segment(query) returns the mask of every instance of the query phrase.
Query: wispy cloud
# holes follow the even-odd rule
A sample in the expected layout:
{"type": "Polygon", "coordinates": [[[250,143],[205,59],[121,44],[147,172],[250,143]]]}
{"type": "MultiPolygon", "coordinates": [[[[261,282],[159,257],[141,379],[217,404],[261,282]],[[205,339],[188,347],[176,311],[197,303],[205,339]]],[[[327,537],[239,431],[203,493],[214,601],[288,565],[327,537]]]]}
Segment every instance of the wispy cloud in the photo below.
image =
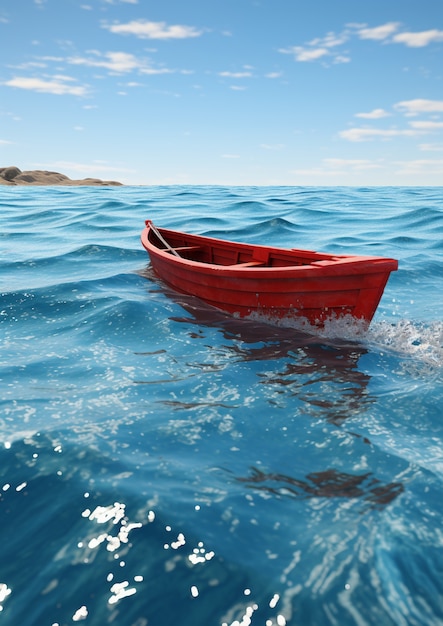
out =
{"type": "Polygon", "coordinates": [[[375,161],[367,159],[326,158],[322,160],[320,165],[316,167],[295,170],[293,173],[299,176],[306,176],[314,178],[321,178],[325,177],[329,178],[340,177],[354,177],[361,173],[380,169],[386,166],[383,160],[381,159],[375,161]]]}
{"type": "Polygon", "coordinates": [[[378,119],[386,117],[391,115],[391,114],[380,108],[376,108],[378,109],[375,109],[370,112],[364,113],[366,112],[356,113],[355,116],[356,117],[368,119],[378,119]]]}
{"type": "Polygon", "coordinates": [[[443,41],[443,30],[432,29],[427,31],[415,32],[405,32],[397,34],[393,38],[393,42],[398,43],[403,43],[409,47],[423,47],[435,42],[443,41]]]}
{"type": "Polygon", "coordinates": [[[357,28],[356,32],[360,39],[369,39],[393,43],[402,43],[409,47],[424,47],[432,43],[443,41],[443,30],[433,29],[424,31],[412,32],[407,31],[401,32],[397,32],[401,27],[401,23],[397,22],[391,22],[374,28],[357,28]]]}
{"type": "Polygon", "coordinates": [[[443,144],[427,143],[423,143],[425,144],[421,144],[418,146],[421,151],[428,152],[426,151],[433,152],[442,152],[443,150],[443,144]]]}
{"type": "Polygon", "coordinates": [[[44,93],[48,93],[56,95],[63,95],[86,96],[88,92],[87,87],[72,84],[76,80],[72,78],[64,76],[55,76],[51,79],[45,79],[30,77],[17,77],[5,82],[6,86],[44,93]]]}
{"type": "Polygon", "coordinates": [[[88,56],[81,56],[71,57],[67,59],[68,63],[74,65],[80,65],[92,67],[103,68],[113,73],[122,74],[137,71],[143,74],[151,74],[149,75],[170,73],[173,71],[166,68],[153,68],[148,59],[141,59],[132,54],[123,52],[113,52],[101,53],[97,51],[90,51],[88,56]]]}
{"type": "Polygon", "coordinates": [[[224,71],[219,73],[219,76],[238,79],[250,77],[252,76],[252,73],[248,71],[240,72],[236,72],[224,71]]]}
{"type": "Polygon", "coordinates": [[[102,173],[119,173],[124,172],[126,173],[134,171],[126,168],[108,164],[107,162],[95,160],[88,163],[83,163],[64,161],[57,161],[50,163],[41,163],[37,166],[47,169],[53,169],[59,171],[65,171],[76,172],[80,174],[91,174],[91,172],[102,173]]]}
{"type": "Polygon", "coordinates": [[[280,52],[287,54],[293,54],[296,61],[303,62],[315,60],[330,54],[325,48],[314,48],[310,49],[305,47],[299,46],[295,46],[285,49],[281,49],[280,52]]]}
{"type": "Polygon", "coordinates": [[[399,102],[393,106],[394,108],[408,116],[414,116],[423,113],[443,113],[443,100],[414,99],[413,100],[403,101],[399,102]]]}
{"type": "Polygon", "coordinates": [[[279,143],[277,144],[260,144],[260,148],[267,150],[276,151],[282,150],[285,146],[284,144],[279,143]]]}
{"type": "Polygon", "coordinates": [[[423,130],[413,129],[382,129],[361,127],[354,127],[339,133],[340,137],[349,141],[358,142],[371,140],[375,138],[379,138],[387,140],[395,137],[408,136],[416,136],[422,134],[423,130]]]}
{"type": "Polygon", "coordinates": [[[202,35],[203,31],[191,26],[181,25],[168,25],[164,22],[154,22],[141,19],[125,23],[115,24],[103,24],[103,28],[108,29],[111,33],[125,35],[133,35],[139,38],[146,39],[168,40],[169,39],[184,39],[198,37],[202,35]]]}
{"type": "Polygon", "coordinates": [[[401,28],[401,22],[389,22],[373,27],[369,27],[365,24],[348,24],[340,34],[332,32],[321,38],[316,38],[302,45],[296,45],[278,49],[280,53],[292,54],[297,62],[307,62],[320,60],[324,62],[328,60],[334,64],[347,62],[351,60],[348,51],[340,52],[341,47],[355,37],[361,40],[370,40],[382,43],[401,43],[409,47],[423,47],[435,42],[443,41],[443,31],[435,29],[417,32],[399,32],[401,28]]]}
{"type": "Polygon", "coordinates": [[[314,167],[310,168],[292,170],[291,173],[299,176],[306,176],[323,178],[324,177],[337,177],[345,173],[339,170],[328,169],[320,167],[314,167]]]}
{"type": "Polygon", "coordinates": [[[443,174],[443,159],[418,159],[420,160],[402,161],[394,163],[401,168],[397,173],[405,175],[436,174],[443,174]]]}
{"type": "Polygon", "coordinates": [[[421,130],[434,130],[443,129],[443,122],[431,121],[413,121],[415,122],[410,122],[410,126],[413,128],[421,130]]]}
{"type": "Polygon", "coordinates": [[[395,174],[405,176],[413,176],[427,174],[443,174],[443,159],[423,159],[404,161],[387,162],[382,159],[374,160],[331,158],[322,160],[321,164],[316,167],[301,169],[296,169],[292,173],[299,176],[306,176],[314,178],[322,178],[326,177],[330,178],[339,177],[354,177],[366,171],[375,171],[381,169],[396,169],[395,174]]]}
{"type": "Polygon", "coordinates": [[[293,55],[296,61],[301,62],[307,62],[327,58],[336,63],[344,63],[350,61],[349,57],[339,53],[334,49],[348,42],[349,34],[345,32],[338,34],[331,32],[322,38],[316,38],[303,46],[297,45],[279,49],[280,53],[293,55]]]}
{"type": "Polygon", "coordinates": [[[138,0],[103,0],[105,4],[109,4],[113,5],[120,4],[134,4],[134,5],[138,4],[138,0]]]}
{"type": "Polygon", "coordinates": [[[344,32],[337,34],[333,32],[329,32],[325,37],[321,38],[316,38],[308,44],[315,47],[317,46],[324,47],[330,49],[342,45],[348,41],[349,37],[348,33],[344,32]]]}
{"type": "Polygon", "coordinates": [[[360,28],[356,31],[359,38],[364,39],[368,39],[380,41],[385,40],[398,30],[400,23],[396,22],[390,22],[383,25],[371,28],[360,28]]]}
{"type": "Polygon", "coordinates": [[[383,166],[381,163],[365,159],[354,159],[332,158],[328,158],[323,160],[326,165],[335,168],[341,168],[345,167],[355,171],[359,171],[377,169],[383,166]]]}

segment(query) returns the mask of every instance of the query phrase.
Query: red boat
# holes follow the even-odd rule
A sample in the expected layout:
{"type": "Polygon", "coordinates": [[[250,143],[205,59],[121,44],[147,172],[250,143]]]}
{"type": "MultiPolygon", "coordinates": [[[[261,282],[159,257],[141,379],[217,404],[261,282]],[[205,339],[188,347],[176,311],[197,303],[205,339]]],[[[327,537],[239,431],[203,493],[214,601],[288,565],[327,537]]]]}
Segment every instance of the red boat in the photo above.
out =
{"type": "Polygon", "coordinates": [[[378,305],[391,272],[397,270],[399,264],[395,259],[369,256],[337,255],[297,249],[286,249],[270,246],[233,242],[156,227],[148,219],[141,235],[142,244],[149,254],[153,270],[166,284],[180,292],[193,295],[213,306],[239,317],[246,317],[257,313],[266,318],[304,318],[312,325],[323,325],[328,318],[338,318],[349,315],[369,324],[378,305]]]}

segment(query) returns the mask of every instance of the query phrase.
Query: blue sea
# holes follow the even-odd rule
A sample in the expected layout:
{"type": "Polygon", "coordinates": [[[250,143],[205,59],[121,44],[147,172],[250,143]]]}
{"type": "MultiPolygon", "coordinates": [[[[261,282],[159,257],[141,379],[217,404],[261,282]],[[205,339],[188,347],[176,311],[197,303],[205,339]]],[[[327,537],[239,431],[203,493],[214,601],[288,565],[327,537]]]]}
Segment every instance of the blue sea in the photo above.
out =
{"type": "Polygon", "coordinates": [[[443,188],[408,188],[157,186],[147,187],[0,187],[0,626],[105,626],[442,626],[443,618],[443,188]],[[233,240],[340,253],[381,255],[399,259],[399,270],[391,275],[369,331],[344,321],[329,324],[321,331],[259,319],[239,320],[170,290],[153,273],[138,236],[149,217],[156,225],[233,240]]]}

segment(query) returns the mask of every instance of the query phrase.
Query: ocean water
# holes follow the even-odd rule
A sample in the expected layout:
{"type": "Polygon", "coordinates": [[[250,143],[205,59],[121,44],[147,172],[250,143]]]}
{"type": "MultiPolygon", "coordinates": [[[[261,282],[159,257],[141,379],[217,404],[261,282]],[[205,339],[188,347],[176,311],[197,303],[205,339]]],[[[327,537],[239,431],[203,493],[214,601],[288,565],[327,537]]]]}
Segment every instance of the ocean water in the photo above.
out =
{"type": "Polygon", "coordinates": [[[0,626],[64,626],[79,622],[91,626],[434,626],[443,625],[443,188],[168,187],[104,188],[0,188],[0,626]],[[193,299],[173,292],[154,276],[138,239],[147,217],[162,226],[236,240],[335,252],[397,257],[400,270],[392,274],[370,329],[366,333],[353,324],[329,324],[322,332],[272,324],[265,320],[236,320],[193,299]]]}

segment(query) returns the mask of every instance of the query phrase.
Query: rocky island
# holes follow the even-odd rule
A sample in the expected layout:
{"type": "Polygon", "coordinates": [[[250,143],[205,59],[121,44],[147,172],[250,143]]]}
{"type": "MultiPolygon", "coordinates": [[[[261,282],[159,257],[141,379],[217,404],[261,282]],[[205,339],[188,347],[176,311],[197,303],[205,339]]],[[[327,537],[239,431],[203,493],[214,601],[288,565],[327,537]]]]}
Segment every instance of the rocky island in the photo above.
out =
{"type": "Polygon", "coordinates": [[[47,185],[82,186],[119,186],[123,184],[115,181],[105,181],[94,178],[88,178],[77,180],[73,180],[63,174],[56,172],[42,170],[22,171],[17,166],[11,166],[7,167],[0,167],[0,184],[13,186],[24,185],[38,185],[43,186],[47,185]]]}

